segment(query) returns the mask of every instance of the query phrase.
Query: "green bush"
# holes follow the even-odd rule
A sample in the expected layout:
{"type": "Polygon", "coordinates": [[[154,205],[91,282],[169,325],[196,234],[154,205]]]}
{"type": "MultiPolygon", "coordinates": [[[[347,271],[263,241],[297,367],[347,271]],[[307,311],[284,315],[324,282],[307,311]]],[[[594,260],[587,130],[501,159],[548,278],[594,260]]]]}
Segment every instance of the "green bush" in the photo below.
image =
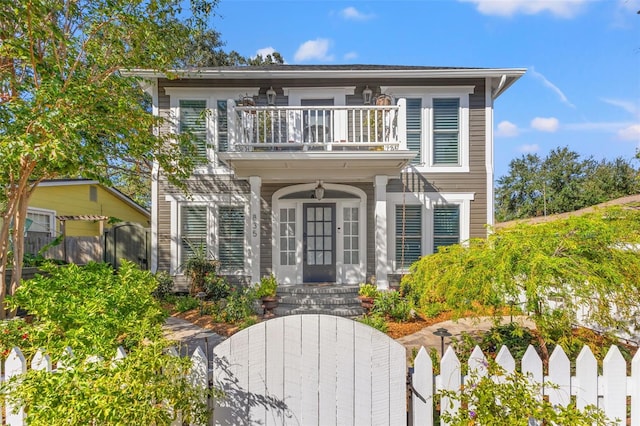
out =
{"type": "Polygon", "coordinates": [[[398,291],[392,290],[380,292],[375,300],[375,303],[372,311],[386,317],[391,318],[396,321],[403,322],[408,321],[411,317],[411,305],[402,297],[398,291]]]}
{"type": "Polygon", "coordinates": [[[255,290],[255,295],[257,298],[270,297],[275,297],[277,292],[278,283],[274,275],[272,273],[271,275],[262,277],[258,285],[255,290]]]}
{"type": "Polygon", "coordinates": [[[210,273],[205,276],[204,285],[204,290],[205,290],[207,299],[214,301],[217,301],[226,298],[229,294],[230,290],[230,286],[227,280],[223,277],[215,274],[210,273]]]}
{"type": "Polygon", "coordinates": [[[154,297],[158,298],[160,300],[166,300],[169,295],[173,293],[174,283],[173,277],[169,273],[165,271],[161,271],[154,274],[157,282],[157,286],[153,293],[154,297]]]}
{"type": "Polygon", "coordinates": [[[378,313],[371,313],[373,314],[363,316],[357,319],[362,323],[370,326],[384,333],[387,333],[388,329],[385,318],[378,313]]]}
{"type": "Polygon", "coordinates": [[[186,295],[188,296],[177,297],[175,301],[175,307],[176,311],[181,313],[186,312],[199,307],[200,301],[194,297],[186,295]]]}
{"type": "Polygon", "coordinates": [[[220,314],[221,319],[225,322],[230,323],[236,323],[244,321],[255,314],[253,307],[256,297],[255,292],[250,288],[242,286],[232,288],[227,298],[227,302],[220,314]]]}
{"type": "MultiPolygon", "coordinates": [[[[150,272],[140,270],[132,262],[123,262],[117,273],[109,264],[91,263],[83,267],[72,264],[63,266],[43,265],[44,274],[23,282],[14,296],[8,298],[8,304],[11,309],[23,308],[34,320],[28,327],[28,338],[19,346],[29,352],[29,346],[46,348],[52,352],[68,345],[81,354],[109,355],[121,344],[126,350],[143,341],[161,336],[161,327],[166,317],[158,302],[152,295],[157,286],[157,281],[150,272]]],[[[0,344],[7,344],[0,335],[0,344]]]]}
{"type": "Polygon", "coordinates": [[[374,284],[366,283],[360,283],[359,288],[358,295],[364,297],[376,298],[379,294],[379,292],[377,288],[374,284]]]}

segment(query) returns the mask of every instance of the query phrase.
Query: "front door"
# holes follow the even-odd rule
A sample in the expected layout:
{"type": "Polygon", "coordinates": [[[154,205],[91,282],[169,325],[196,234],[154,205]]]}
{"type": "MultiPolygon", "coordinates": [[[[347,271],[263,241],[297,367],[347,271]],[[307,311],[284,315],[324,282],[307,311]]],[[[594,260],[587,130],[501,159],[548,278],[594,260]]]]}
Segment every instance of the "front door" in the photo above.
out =
{"type": "Polygon", "coordinates": [[[303,270],[303,282],[336,282],[336,244],[335,233],[336,213],[335,204],[303,204],[303,219],[304,223],[303,246],[304,253],[303,270]]]}

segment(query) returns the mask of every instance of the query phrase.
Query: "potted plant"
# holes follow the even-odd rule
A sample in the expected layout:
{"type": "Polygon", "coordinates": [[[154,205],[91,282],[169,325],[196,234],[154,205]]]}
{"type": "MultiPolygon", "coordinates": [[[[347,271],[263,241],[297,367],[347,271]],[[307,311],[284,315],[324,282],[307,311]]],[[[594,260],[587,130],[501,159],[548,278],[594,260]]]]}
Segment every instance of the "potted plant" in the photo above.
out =
{"type": "Polygon", "coordinates": [[[367,313],[373,308],[376,298],[379,294],[377,287],[373,284],[369,283],[361,283],[359,287],[358,298],[360,299],[361,305],[367,313]]]}
{"type": "Polygon", "coordinates": [[[205,282],[207,274],[216,274],[220,263],[216,260],[209,257],[206,247],[203,246],[205,245],[195,246],[190,245],[192,252],[191,256],[180,267],[189,278],[190,282],[190,295],[194,296],[199,293],[205,291],[205,282]]]}
{"type": "Polygon", "coordinates": [[[256,289],[256,297],[260,299],[262,303],[263,313],[265,316],[269,316],[273,315],[273,311],[278,305],[277,290],[278,284],[275,277],[272,273],[271,275],[262,277],[256,289]]]}

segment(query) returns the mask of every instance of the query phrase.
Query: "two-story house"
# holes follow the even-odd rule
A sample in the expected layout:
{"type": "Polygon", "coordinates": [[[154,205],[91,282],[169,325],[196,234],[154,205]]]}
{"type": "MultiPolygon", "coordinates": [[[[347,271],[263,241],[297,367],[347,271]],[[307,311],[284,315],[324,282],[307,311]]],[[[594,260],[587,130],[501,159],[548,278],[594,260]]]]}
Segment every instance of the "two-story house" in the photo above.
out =
{"type": "Polygon", "coordinates": [[[153,71],[137,70],[131,73],[146,78],[154,112],[172,123],[160,131],[192,133],[196,136],[201,163],[187,183],[190,195],[168,185],[162,170],[155,170],[152,182],[152,270],[168,270],[186,285],[179,267],[194,250],[204,248],[221,263],[221,272],[251,284],[273,272],[281,284],[315,283],[356,284],[374,279],[379,288],[388,288],[421,256],[436,252],[437,247],[487,235],[485,225],[493,223],[493,101],[525,73],[525,69],[505,69],[351,65],[317,66],[278,65],[251,67],[225,67],[177,71],[174,80],[153,71]]]}

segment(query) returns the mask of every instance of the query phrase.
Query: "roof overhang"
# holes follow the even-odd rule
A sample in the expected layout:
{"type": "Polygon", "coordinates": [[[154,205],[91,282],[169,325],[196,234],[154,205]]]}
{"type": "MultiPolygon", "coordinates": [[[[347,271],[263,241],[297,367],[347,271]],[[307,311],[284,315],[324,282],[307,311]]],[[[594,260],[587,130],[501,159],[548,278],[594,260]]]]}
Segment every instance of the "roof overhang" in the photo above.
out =
{"type": "Polygon", "coordinates": [[[345,152],[333,151],[284,153],[262,152],[224,152],[218,154],[219,158],[230,166],[238,178],[246,179],[252,176],[259,176],[264,182],[311,181],[321,179],[328,182],[357,181],[371,181],[377,175],[385,175],[393,177],[399,177],[402,170],[415,155],[415,151],[397,151],[359,152],[345,152]]]}

